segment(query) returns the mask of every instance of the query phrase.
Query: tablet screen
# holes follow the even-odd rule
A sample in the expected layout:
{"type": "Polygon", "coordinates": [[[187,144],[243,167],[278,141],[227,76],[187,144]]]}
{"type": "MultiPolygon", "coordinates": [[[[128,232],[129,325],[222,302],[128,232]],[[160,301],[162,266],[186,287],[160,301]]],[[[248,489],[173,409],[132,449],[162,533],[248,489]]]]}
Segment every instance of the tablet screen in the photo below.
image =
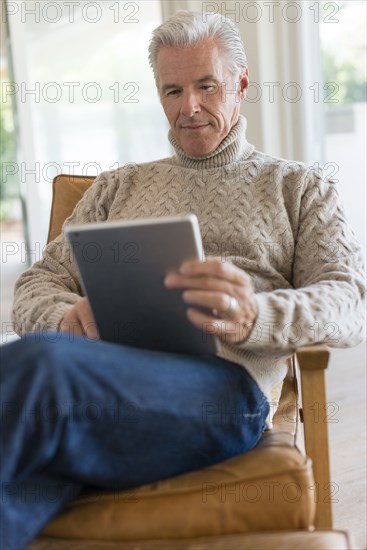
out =
{"type": "Polygon", "coordinates": [[[65,227],[65,233],[72,247],[72,252],[78,268],[85,294],[88,298],[101,338],[112,342],[150,349],[181,353],[204,354],[215,354],[219,348],[219,343],[213,334],[200,330],[190,323],[185,313],[189,306],[182,299],[182,289],[168,289],[163,282],[167,274],[178,269],[184,261],[195,259],[205,260],[198,221],[194,214],[188,215],[82,225],[65,227]]]}

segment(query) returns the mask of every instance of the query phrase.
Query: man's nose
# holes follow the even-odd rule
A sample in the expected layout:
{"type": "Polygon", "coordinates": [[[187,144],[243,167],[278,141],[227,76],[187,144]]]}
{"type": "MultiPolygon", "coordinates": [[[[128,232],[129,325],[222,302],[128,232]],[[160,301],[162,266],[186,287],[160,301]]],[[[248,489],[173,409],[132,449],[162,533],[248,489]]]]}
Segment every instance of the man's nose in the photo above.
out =
{"type": "Polygon", "coordinates": [[[196,92],[187,92],[182,94],[181,114],[187,117],[191,117],[195,114],[199,113],[201,110],[200,103],[200,99],[196,92]]]}

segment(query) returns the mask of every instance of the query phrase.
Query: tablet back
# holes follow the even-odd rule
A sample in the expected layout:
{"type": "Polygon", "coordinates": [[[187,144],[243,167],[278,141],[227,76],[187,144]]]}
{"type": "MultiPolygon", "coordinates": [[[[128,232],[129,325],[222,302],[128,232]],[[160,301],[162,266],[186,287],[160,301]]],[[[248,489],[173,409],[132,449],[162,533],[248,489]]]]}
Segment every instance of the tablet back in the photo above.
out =
{"type": "Polygon", "coordinates": [[[109,222],[66,227],[65,232],[70,242],[80,275],[84,291],[88,298],[101,338],[108,341],[150,349],[193,354],[214,354],[219,349],[217,340],[214,336],[198,329],[189,322],[186,315],[187,304],[182,301],[182,289],[167,289],[163,283],[164,278],[169,272],[176,271],[185,260],[204,258],[198,221],[195,215],[180,216],[119,222],[109,222]]]}

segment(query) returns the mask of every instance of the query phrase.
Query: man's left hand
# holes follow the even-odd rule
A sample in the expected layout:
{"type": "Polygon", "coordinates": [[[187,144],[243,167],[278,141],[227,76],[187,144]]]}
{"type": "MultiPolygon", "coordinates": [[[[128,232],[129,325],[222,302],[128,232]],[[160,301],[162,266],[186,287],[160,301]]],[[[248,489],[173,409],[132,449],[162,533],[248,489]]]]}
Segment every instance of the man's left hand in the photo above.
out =
{"type": "Polygon", "coordinates": [[[201,306],[208,309],[209,313],[204,313],[200,310],[190,307],[187,311],[188,317],[192,324],[201,330],[215,334],[223,341],[227,343],[237,343],[244,342],[248,337],[254,325],[258,312],[255,296],[250,276],[242,270],[229,261],[224,261],[219,257],[210,257],[203,261],[192,261],[183,263],[178,272],[166,276],[164,283],[169,288],[184,288],[183,299],[187,304],[201,306]]]}

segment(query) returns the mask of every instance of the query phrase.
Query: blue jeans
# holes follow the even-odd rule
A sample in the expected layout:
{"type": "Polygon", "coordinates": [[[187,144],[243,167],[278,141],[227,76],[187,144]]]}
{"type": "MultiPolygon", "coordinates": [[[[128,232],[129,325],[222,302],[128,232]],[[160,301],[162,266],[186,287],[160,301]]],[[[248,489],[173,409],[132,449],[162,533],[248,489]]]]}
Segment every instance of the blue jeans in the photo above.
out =
{"type": "Polygon", "coordinates": [[[19,340],[1,347],[1,395],[2,417],[1,440],[1,549],[14,550],[24,548],[61,509],[87,486],[116,489],[126,489],[208,466],[249,450],[255,446],[265,428],[265,419],[269,411],[269,404],[256,383],[244,368],[215,356],[195,356],[154,351],[119,345],[49,332],[30,334],[19,340]]]}

